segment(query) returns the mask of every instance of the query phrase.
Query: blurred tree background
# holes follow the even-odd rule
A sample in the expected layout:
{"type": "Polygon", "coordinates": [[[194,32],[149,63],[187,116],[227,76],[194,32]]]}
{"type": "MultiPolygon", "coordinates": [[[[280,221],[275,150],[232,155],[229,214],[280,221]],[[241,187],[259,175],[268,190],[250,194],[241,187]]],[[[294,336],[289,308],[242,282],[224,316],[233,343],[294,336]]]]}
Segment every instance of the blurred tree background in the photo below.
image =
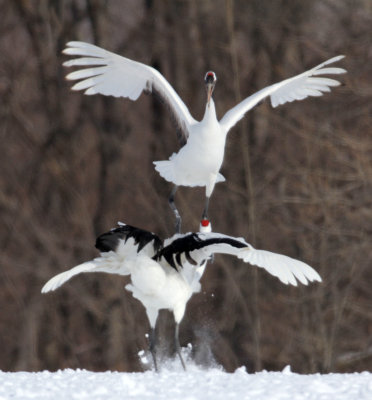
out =
{"type": "MultiPolygon", "coordinates": [[[[198,120],[203,116],[205,103],[204,73],[212,68],[219,78],[214,97],[219,117],[239,100],[272,83],[293,76],[339,53],[348,56],[338,64],[349,72],[339,78],[346,84],[321,97],[288,104],[273,110],[268,101],[253,110],[230,132],[222,171],[228,182],[217,185],[211,200],[210,215],[215,231],[244,237],[255,246],[304,260],[318,270],[324,281],[307,287],[287,287],[266,273],[236,260],[217,255],[202,279],[203,291],[190,300],[181,328],[181,345],[192,343],[195,361],[207,364],[211,356],[229,372],[244,364],[251,371],[264,369],[279,370],[289,363],[297,373],[372,370],[372,249],[372,134],[372,2],[368,0],[163,0],[44,0],[0,0],[1,18],[0,33],[0,133],[1,137],[0,214],[1,222],[0,317],[1,369],[6,371],[70,368],[130,371],[142,370],[137,353],[147,346],[148,323],[142,306],[122,289],[128,280],[108,275],[78,276],[54,294],[40,295],[41,286],[54,275],[95,256],[95,236],[110,229],[119,220],[169,237],[174,231],[174,218],[166,200],[172,187],[155,172],[151,161],[167,159],[178,147],[175,133],[166,109],[149,96],[142,95],[137,102],[72,92],[64,77],[62,50],[68,40],[88,41],[127,57],[157,67],[174,87],[198,120]]],[[[175,197],[183,218],[185,231],[197,230],[204,202],[204,189],[181,188],[175,197]]],[[[171,314],[163,311],[158,326],[165,353],[170,351],[173,323],[171,314]]]]}

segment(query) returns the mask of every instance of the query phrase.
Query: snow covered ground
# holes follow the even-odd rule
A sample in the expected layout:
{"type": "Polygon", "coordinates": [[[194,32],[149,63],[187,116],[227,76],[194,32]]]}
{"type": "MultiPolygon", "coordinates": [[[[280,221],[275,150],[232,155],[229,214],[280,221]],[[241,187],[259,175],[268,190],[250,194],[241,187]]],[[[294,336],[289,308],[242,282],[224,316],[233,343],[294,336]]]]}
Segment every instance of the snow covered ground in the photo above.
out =
{"type": "Polygon", "coordinates": [[[27,372],[0,372],[0,400],[20,400],[35,399],[39,400],[50,399],[57,400],[76,399],[103,400],[152,399],[190,400],[194,399],[213,400],[223,399],[290,400],[368,400],[372,399],[372,374],[368,372],[351,374],[301,375],[291,372],[288,366],[281,372],[261,372],[253,374],[247,374],[243,367],[231,374],[225,372],[218,368],[204,369],[189,363],[187,372],[182,371],[178,359],[173,362],[163,366],[160,373],[149,371],[143,373],[97,372],[69,369],[52,373],[47,371],[31,373],[27,372]]]}

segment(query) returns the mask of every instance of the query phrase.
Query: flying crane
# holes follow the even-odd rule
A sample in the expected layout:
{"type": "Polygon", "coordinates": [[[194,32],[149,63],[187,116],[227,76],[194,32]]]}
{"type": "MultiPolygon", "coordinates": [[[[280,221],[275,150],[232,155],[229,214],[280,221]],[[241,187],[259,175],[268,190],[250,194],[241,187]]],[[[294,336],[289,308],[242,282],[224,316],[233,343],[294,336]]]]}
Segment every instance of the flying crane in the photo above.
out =
{"type": "Polygon", "coordinates": [[[83,89],[87,95],[100,94],[137,100],[141,93],[153,94],[165,104],[177,126],[177,130],[182,148],[167,160],[154,162],[155,168],[163,178],[174,185],[168,200],[176,218],[176,232],[181,233],[181,217],[175,205],[174,199],[178,186],[205,186],[206,199],[201,222],[202,226],[211,229],[208,214],[209,201],[216,183],[226,180],[219,172],[223,161],[227,132],[251,109],[269,96],[274,108],[282,104],[296,100],[302,100],[310,96],[321,96],[325,92],[329,92],[331,87],[338,86],[341,82],[321,75],[343,74],[347,71],[341,67],[327,67],[345,57],[341,55],[332,58],[305,72],[267,87],[246,98],[231,109],[218,121],[212,95],[217,79],[216,74],[212,71],[207,72],[204,79],[207,96],[204,116],[201,121],[195,120],[180,97],[160,72],[149,66],[118,55],[91,44],[78,41],[67,42],[65,54],[79,57],[64,62],[64,66],[88,67],[68,74],[66,78],[70,80],[78,80],[71,89],[78,91],[83,89]]]}

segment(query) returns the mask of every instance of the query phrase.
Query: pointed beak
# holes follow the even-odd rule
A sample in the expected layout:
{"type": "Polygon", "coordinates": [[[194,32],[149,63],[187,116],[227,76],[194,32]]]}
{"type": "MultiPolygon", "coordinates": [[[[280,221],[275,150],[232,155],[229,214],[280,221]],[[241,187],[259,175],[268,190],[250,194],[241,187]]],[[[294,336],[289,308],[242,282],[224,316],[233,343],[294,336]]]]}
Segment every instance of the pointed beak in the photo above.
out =
{"type": "Polygon", "coordinates": [[[211,83],[208,83],[207,86],[207,102],[208,106],[209,106],[213,91],[214,87],[215,86],[211,83]]]}

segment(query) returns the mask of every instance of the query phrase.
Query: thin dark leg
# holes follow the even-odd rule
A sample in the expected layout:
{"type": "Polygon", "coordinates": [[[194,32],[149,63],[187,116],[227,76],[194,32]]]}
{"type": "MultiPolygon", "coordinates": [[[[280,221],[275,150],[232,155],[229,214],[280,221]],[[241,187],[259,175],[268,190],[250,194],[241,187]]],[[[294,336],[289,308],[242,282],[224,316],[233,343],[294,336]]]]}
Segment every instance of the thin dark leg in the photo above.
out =
{"type": "MultiPolygon", "coordinates": [[[[209,201],[210,197],[206,197],[206,201],[205,206],[202,217],[201,226],[205,228],[209,226],[209,229],[211,229],[210,222],[208,218],[208,213],[209,201]]],[[[212,254],[209,259],[209,260],[212,264],[214,261],[214,254],[212,254]]]]}
{"type": "Polygon", "coordinates": [[[156,337],[155,328],[150,328],[149,341],[149,348],[152,355],[153,360],[154,364],[155,371],[158,372],[157,360],[156,359],[156,337]]]}
{"type": "Polygon", "coordinates": [[[181,217],[176,207],[174,200],[175,194],[179,186],[175,185],[174,186],[171,193],[169,197],[169,203],[171,208],[175,215],[176,219],[176,223],[175,227],[176,229],[176,233],[181,233],[181,221],[182,223],[181,217]]]}
{"type": "Polygon", "coordinates": [[[208,220],[208,215],[209,199],[211,198],[207,197],[206,198],[205,207],[202,215],[202,219],[204,220],[208,220]]]}
{"type": "Polygon", "coordinates": [[[182,357],[181,352],[181,348],[179,340],[179,325],[180,324],[176,323],[175,328],[175,341],[176,351],[179,357],[184,370],[186,371],[186,366],[182,357]]]}

